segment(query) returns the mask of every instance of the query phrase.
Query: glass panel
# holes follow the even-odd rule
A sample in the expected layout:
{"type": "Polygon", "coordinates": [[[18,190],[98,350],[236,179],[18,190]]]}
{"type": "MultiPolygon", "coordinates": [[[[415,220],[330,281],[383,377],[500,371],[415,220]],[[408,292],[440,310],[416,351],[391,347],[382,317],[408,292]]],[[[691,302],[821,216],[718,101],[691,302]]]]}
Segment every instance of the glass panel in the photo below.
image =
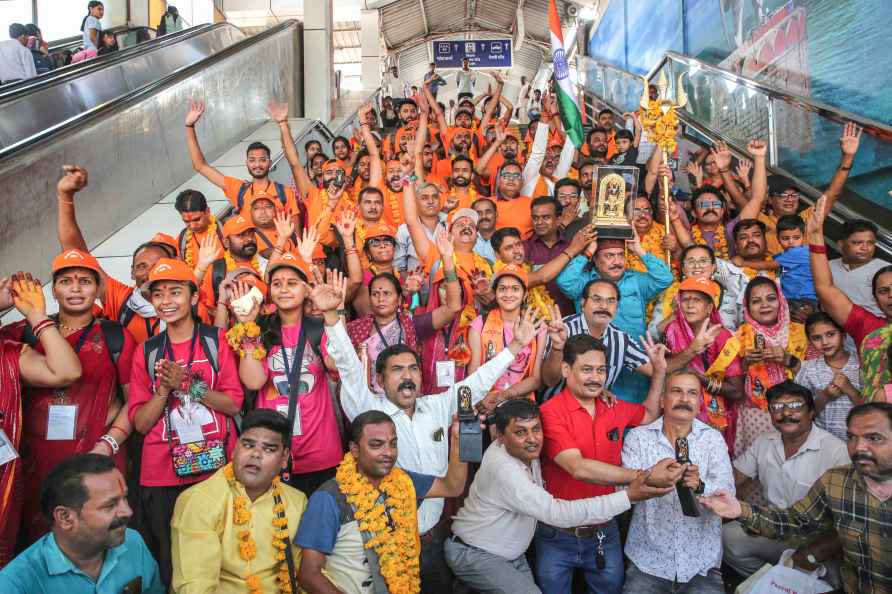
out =
{"type": "Polygon", "coordinates": [[[32,4],[31,0],[9,0],[5,1],[0,1],[0,39],[8,39],[8,29],[11,24],[18,23],[25,25],[33,22],[32,8],[32,4]]]}
{"type": "MultiPolygon", "coordinates": [[[[56,0],[37,0],[37,11],[39,23],[44,38],[50,42],[75,36],[81,35],[80,26],[87,13],[87,0],[81,1],[67,0],[63,2],[56,0]]],[[[126,24],[127,10],[127,0],[104,0],[105,13],[101,22],[103,29],[126,24]]]]}

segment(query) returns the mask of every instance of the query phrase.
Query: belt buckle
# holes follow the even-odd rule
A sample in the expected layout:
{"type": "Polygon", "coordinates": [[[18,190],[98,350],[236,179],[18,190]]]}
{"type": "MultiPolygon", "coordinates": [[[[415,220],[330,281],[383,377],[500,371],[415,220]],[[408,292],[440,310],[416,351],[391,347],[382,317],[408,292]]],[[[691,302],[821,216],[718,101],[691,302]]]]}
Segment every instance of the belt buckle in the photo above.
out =
{"type": "Polygon", "coordinates": [[[587,538],[591,536],[592,526],[580,526],[573,529],[573,533],[576,538],[587,538]]]}

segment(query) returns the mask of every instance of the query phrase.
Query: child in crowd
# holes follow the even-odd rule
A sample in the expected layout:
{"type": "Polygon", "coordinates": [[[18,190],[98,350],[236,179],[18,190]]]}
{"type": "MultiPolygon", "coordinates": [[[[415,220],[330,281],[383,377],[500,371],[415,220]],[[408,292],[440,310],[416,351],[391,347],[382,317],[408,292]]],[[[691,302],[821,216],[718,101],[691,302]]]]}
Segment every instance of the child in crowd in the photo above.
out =
{"type": "Polygon", "coordinates": [[[816,358],[804,360],[795,380],[799,384],[809,389],[814,395],[817,415],[815,419],[816,424],[840,439],[847,442],[847,415],[855,404],[860,404],[862,399],[860,395],[859,359],[853,348],[849,351],[844,343],[845,334],[843,330],[830,316],[823,312],[810,314],[805,323],[806,334],[811,347],[821,355],[816,358]]]}
{"type": "Polygon", "coordinates": [[[778,219],[776,230],[778,241],[784,251],[774,257],[775,261],[780,267],[779,276],[782,290],[790,306],[791,316],[794,321],[803,322],[809,315],[817,310],[817,302],[810,264],[808,247],[804,245],[805,223],[799,215],[785,215],[778,219]]]}
{"type": "Polygon", "coordinates": [[[637,164],[638,152],[638,147],[641,135],[637,119],[633,118],[635,125],[635,129],[634,134],[631,130],[623,129],[617,131],[615,137],[617,152],[611,159],[612,165],[629,166],[633,166],[637,164]]]}

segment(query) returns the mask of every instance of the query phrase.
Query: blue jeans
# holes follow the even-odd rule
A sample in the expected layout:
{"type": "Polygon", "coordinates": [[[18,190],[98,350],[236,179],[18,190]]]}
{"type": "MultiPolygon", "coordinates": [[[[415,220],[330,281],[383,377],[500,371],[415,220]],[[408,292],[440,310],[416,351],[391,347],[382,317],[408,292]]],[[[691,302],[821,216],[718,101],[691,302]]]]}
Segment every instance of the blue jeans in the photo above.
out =
{"type": "Polygon", "coordinates": [[[679,583],[647,574],[639,570],[634,564],[630,563],[623,592],[630,594],[724,594],[725,590],[721,571],[717,568],[710,569],[706,576],[696,575],[688,583],[679,583]]]}
{"type": "Polygon", "coordinates": [[[541,523],[537,526],[534,542],[536,551],[536,577],[542,591],[549,593],[570,593],[574,569],[584,570],[584,577],[590,594],[620,594],[624,576],[624,564],[617,521],[613,518],[604,529],[606,535],[603,544],[606,565],[603,569],[598,569],[596,563],[598,540],[596,536],[585,538],[578,538],[568,533],[541,523]]]}

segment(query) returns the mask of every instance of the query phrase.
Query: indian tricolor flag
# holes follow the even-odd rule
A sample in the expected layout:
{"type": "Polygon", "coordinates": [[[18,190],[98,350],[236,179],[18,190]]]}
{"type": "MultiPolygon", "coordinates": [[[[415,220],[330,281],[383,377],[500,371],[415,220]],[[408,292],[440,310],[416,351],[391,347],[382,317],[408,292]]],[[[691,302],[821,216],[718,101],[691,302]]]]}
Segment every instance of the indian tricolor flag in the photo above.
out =
{"type": "Polygon", "coordinates": [[[550,0],[548,15],[554,72],[556,83],[556,97],[564,128],[571,140],[578,149],[583,143],[583,128],[580,110],[576,100],[576,95],[569,74],[569,67],[567,62],[560,20],[557,9],[556,0],[550,0]]]}

